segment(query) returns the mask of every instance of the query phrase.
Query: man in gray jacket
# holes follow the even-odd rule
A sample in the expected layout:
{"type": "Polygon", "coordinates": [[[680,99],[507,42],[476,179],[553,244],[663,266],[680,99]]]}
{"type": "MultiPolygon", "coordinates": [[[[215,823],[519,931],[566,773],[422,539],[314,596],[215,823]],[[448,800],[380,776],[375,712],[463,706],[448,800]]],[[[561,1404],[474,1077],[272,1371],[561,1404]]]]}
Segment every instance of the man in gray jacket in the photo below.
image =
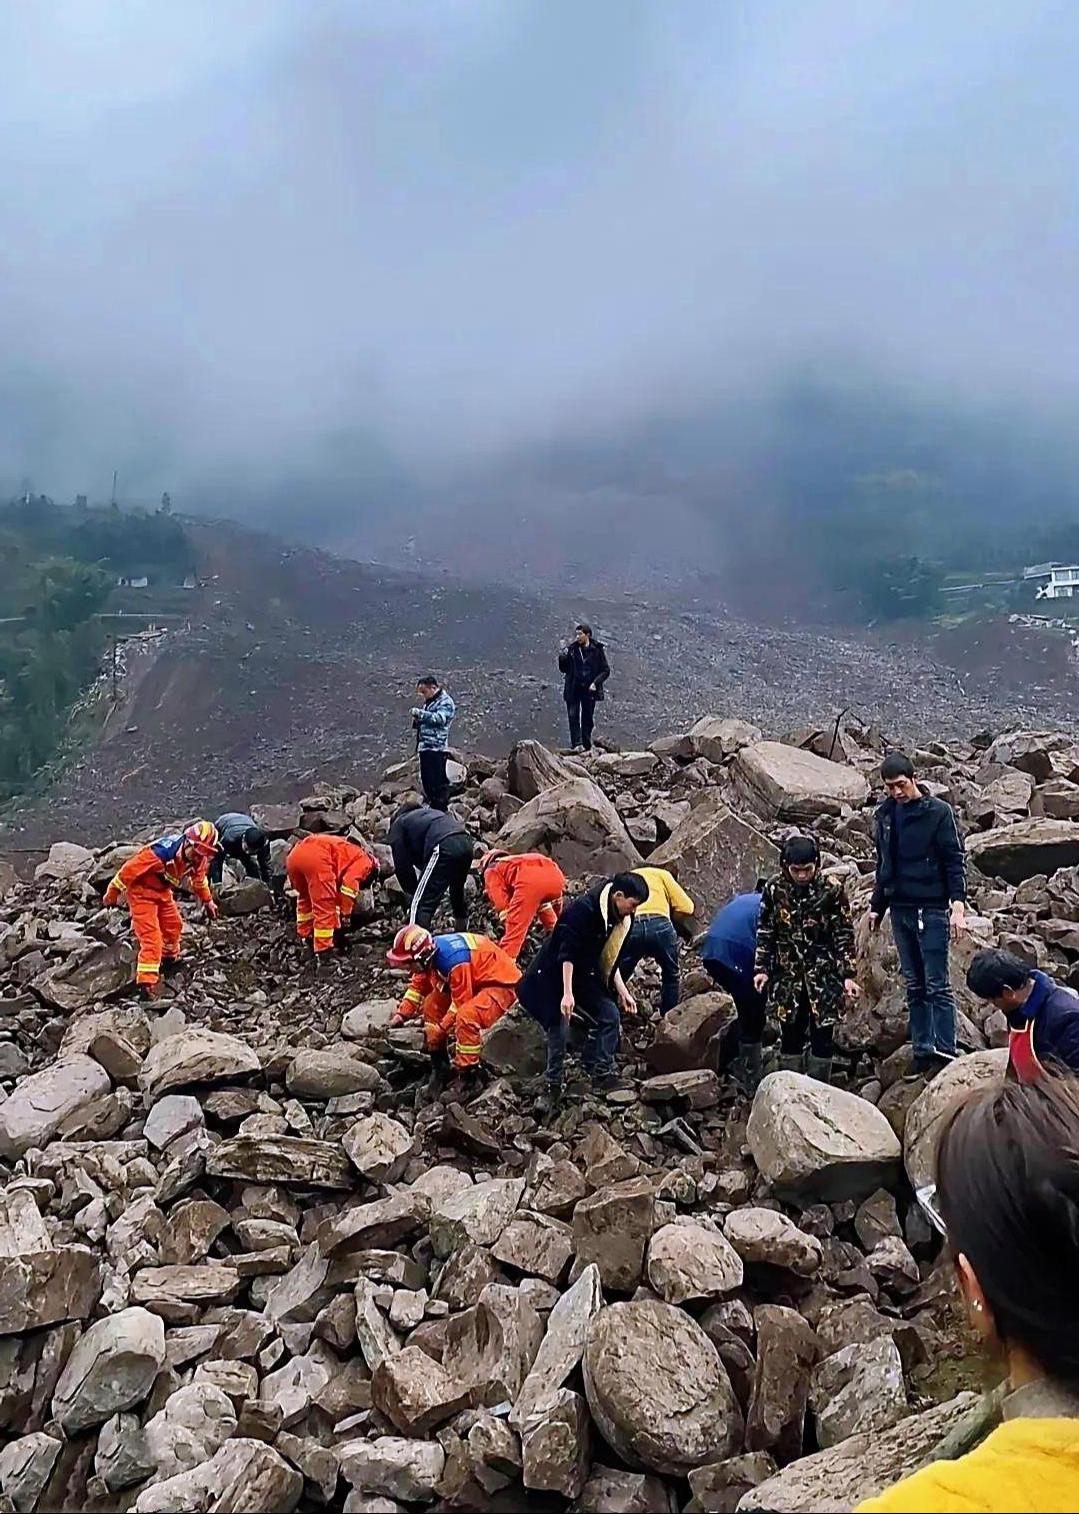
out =
{"type": "Polygon", "coordinates": [[[421,785],[430,807],[443,811],[448,809],[450,787],[447,777],[449,730],[455,715],[455,702],[434,676],[428,675],[417,680],[417,691],[424,704],[413,707],[411,712],[419,761],[421,785]]]}

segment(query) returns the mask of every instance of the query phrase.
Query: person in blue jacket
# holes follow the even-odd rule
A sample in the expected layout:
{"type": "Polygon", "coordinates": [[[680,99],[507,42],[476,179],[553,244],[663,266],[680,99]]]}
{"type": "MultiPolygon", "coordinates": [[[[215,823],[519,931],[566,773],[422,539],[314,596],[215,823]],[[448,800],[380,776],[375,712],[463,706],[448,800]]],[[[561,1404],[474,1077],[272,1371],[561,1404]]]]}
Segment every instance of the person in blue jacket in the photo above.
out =
{"type": "Polygon", "coordinates": [[[763,1036],[766,1014],[766,998],[754,988],[754,960],[762,896],[759,885],[757,890],[735,896],[717,912],[711,923],[702,948],[703,965],[717,985],[729,993],[734,1001],[738,1019],[738,1052],[733,1074],[746,1093],[752,1096],[761,1080],[763,1069],[763,1036]]]}
{"type": "Polygon", "coordinates": [[[976,995],[1006,1014],[1009,1027],[1009,1070],[1021,1083],[1037,1082],[1045,1073],[1048,1065],[1079,1072],[1079,995],[1005,950],[989,949],[976,952],[967,971],[967,987],[976,995]]]}

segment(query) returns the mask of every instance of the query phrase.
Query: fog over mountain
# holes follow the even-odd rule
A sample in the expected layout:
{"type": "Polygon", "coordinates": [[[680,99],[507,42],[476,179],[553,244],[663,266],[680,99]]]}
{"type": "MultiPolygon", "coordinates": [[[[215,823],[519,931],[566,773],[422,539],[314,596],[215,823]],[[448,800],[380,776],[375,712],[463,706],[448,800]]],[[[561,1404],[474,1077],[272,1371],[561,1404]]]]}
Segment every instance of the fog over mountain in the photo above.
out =
{"type": "Polygon", "coordinates": [[[1074,274],[1079,243],[1079,100],[1073,87],[1079,11],[1067,2],[824,0],[819,3],[502,0],[230,0],[230,4],[48,0],[0,12],[6,86],[0,96],[0,493],[27,482],[59,498],[107,495],[115,467],[123,499],[154,500],[167,488],[181,509],[236,517],[360,554],[418,553],[510,572],[525,559],[556,572],[575,556],[624,555],[626,567],[717,567],[775,548],[777,523],[805,530],[865,475],[900,480],[896,511],[910,518],[909,472],[933,549],[943,520],[980,532],[1023,515],[1077,517],[1074,274]]]}

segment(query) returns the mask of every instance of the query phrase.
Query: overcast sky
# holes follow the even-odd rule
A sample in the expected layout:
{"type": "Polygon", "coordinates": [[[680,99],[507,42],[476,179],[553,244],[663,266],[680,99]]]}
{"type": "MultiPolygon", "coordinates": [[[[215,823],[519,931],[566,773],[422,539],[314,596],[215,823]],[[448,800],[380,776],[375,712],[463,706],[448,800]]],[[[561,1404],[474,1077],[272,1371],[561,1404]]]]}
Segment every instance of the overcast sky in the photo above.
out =
{"type": "Polygon", "coordinates": [[[282,476],[334,481],[360,473],[419,479],[430,494],[486,460],[766,389],[803,362],[863,363],[901,383],[1021,406],[1053,423],[1079,401],[1076,329],[1079,5],[1067,0],[350,0],[36,0],[0,8],[0,486],[105,496],[117,466],[123,495],[225,506],[243,481],[249,503],[282,476]]]}

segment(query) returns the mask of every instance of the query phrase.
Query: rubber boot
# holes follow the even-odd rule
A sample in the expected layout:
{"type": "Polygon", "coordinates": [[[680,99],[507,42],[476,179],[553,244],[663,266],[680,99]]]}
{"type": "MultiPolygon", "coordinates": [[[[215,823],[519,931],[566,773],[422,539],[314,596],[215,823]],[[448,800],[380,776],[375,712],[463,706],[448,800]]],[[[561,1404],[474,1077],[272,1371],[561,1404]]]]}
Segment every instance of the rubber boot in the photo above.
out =
{"type": "Polygon", "coordinates": [[[537,1119],[541,1124],[555,1118],[562,1110],[564,1099],[564,1091],[562,1083],[548,1083],[536,1103],[535,1112],[537,1119]]]}
{"type": "Polygon", "coordinates": [[[448,1052],[444,1046],[431,1053],[432,1069],[425,1091],[428,1097],[435,1098],[443,1091],[450,1079],[452,1070],[448,1052]]]}
{"type": "Polygon", "coordinates": [[[778,1065],[780,1071],[802,1072],[803,1068],[803,1053],[794,1054],[780,1053],[778,1065]]]}
{"type": "Polygon", "coordinates": [[[806,1072],[809,1077],[826,1084],[831,1082],[833,1061],[832,1057],[819,1057],[810,1053],[806,1060],[806,1072]]]}
{"type": "Polygon", "coordinates": [[[484,1081],[482,1070],[478,1065],[471,1065],[467,1067],[455,1069],[453,1080],[448,1089],[449,1097],[458,1102],[467,1102],[473,1098],[482,1090],[484,1081]]]}
{"type": "Polygon", "coordinates": [[[763,1076],[763,1046],[761,1042],[743,1042],[735,1065],[735,1079],[742,1091],[750,1098],[754,1096],[763,1076]]]}

